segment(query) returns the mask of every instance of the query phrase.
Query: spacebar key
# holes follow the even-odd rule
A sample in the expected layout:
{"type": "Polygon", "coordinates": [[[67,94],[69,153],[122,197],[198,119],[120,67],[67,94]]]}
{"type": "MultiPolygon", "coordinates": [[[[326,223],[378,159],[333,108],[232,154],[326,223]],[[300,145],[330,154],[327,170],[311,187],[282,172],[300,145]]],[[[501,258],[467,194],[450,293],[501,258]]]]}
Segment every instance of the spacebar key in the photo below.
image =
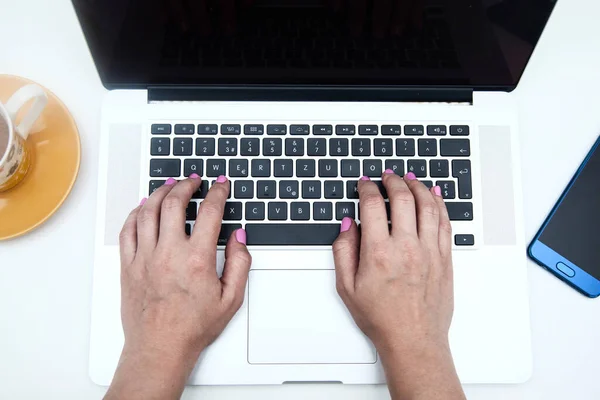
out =
{"type": "Polygon", "coordinates": [[[248,245],[278,246],[303,245],[305,246],[332,245],[337,238],[340,232],[340,224],[246,224],[247,240],[248,245]]]}

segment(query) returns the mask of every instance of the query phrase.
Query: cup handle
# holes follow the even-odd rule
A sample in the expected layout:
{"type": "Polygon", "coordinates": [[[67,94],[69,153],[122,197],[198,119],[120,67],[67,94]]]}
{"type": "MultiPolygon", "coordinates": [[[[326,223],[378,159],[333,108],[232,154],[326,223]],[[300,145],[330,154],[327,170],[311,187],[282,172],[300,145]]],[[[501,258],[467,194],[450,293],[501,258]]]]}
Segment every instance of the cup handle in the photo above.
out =
{"type": "Polygon", "coordinates": [[[27,114],[16,128],[17,133],[26,140],[34,123],[40,116],[48,101],[46,93],[40,86],[33,84],[29,84],[16,91],[6,104],[6,108],[9,114],[9,116],[13,122],[16,118],[18,112],[29,100],[34,99],[34,102],[31,108],[27,114]]]}

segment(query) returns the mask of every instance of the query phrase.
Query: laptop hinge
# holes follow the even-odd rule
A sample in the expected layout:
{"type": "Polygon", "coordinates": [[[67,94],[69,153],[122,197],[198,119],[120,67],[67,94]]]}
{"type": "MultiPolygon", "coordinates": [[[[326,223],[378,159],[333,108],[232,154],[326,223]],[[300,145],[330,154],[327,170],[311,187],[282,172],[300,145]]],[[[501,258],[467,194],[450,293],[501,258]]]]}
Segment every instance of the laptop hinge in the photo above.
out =
{"type": "Polygon", "coordinates": [[[240,101],[313,102],[431,102],[454,103],[473,103],[473,88],[429,88],[381,86],[383,87],[335,86],[225,86],[210,86],[156,86],[148,88],[148,102],[179,101],[240,101]]]}

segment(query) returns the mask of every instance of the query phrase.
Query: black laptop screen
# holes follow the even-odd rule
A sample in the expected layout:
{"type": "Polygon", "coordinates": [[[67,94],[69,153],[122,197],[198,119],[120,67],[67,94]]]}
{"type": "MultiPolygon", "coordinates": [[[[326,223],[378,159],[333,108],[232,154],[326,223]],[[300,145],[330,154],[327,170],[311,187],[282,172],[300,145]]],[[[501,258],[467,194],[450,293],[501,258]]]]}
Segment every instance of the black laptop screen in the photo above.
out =
{"type": "Polygon", "coordinates": [[[517,84],[554,6],[554,0],[72,0],[102,81],[108,88],[133,88],[167,84],[273,84],[454,86],[510,90],[517,84]]]}

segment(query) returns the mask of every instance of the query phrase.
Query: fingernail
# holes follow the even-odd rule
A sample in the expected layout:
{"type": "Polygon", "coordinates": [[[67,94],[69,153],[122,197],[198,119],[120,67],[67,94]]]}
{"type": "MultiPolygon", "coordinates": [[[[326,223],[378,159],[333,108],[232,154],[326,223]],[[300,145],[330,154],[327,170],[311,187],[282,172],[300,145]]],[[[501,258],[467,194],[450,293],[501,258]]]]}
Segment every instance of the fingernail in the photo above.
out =
{"type": "Polygon", "coordinates": [[[436,186],[435,185],[434,190],[435,195],[436,195],[441,197],[442,193],[441,192],[441,187],[437,186],[436,186]]]}
{"type": "Polygon", "coordinates": [[[240,243],[246,245],[247,241],[247,235],[245,230],[243,229],[238,229],[236,232],[236,240],[240,243]]]}
{"type": "Polygon", "coordinates": [[[196,179],[200,178],[200,176],[198,174],[194,173],[192,173],[189,177],[189,178],[196,179]]]}
{"type": "Polygon", "coordinates": [[[147,198],[143,198],[140,203],[140,206],[143,206],[146,202],[148,200],[147,198]]]}
{"type": "Polygon", "coordinates": [[[177,181],[173,178],[169,178],[165,183],[165,185],[172,185],[176,183],[177,181]]]}
{"type": "Polygon", "coordinates": [[[341,233],[346,232],[349,230],[352,224],[352,219],[348,217],[344,217],[341,224],[340,231],[341,233]]]}
{"type": "Polygon", "coordinates": [[[410,172],[405,175],[405,178],[410,181],[415,180],[416,180],[416,175],[412,172],[410,172]]]}
{"type": "Polygon", "coordinates": [[[222,175],[218,177],[216,181],[218,183],[224,183],[228,180],[227,179],[224,175],[222,175]]]}
{"type": "Polygon", "coordinates": [[[367,176],[364,176],[360,179],[364,181],[368,181],[371,179],[367,176]]]}
{"type": "Polygon", "coordinates": [[[394,171],[390,169],[386,169],[384,172],[386,173],[384,174],[394,174],[394,171]]]}

